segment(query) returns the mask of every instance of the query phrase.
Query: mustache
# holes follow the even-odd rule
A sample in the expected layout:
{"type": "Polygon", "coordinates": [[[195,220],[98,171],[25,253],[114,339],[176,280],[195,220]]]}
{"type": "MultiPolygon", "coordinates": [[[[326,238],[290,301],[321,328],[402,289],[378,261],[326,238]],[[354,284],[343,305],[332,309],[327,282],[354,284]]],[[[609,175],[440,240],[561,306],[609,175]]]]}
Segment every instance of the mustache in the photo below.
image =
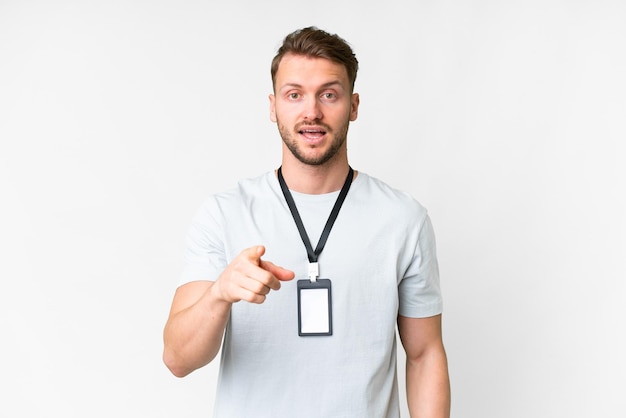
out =
{"type": "Polygon", "coordinates": [[[296,123],[295,130],[296,132],[302,130],[303,128],[312,126],[322,128],[327,132],[331,132],[332,130],[329,126],[324,123],[320,122],[312,121],[313,122],[305,121],[297,124],[296,123]]]}

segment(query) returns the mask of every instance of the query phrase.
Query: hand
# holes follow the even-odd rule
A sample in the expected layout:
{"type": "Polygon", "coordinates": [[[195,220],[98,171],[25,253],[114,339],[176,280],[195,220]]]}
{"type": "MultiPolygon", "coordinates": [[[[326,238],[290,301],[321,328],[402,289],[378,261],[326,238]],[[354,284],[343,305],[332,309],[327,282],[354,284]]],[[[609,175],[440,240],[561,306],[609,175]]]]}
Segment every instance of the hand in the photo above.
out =
{"type": "Polygon", "coordinates": [[[255,246],[242,251],[226,268],[215,283],[210,289],[220,299],[229,303],[234,303],[242,300],[259,304],[264,302],[270,290],[280,290],[281,282],[291,280],[296,276],[294,272],[275,265],[268,261],[260,260],[265,251],[265,246],[255,246]]]}

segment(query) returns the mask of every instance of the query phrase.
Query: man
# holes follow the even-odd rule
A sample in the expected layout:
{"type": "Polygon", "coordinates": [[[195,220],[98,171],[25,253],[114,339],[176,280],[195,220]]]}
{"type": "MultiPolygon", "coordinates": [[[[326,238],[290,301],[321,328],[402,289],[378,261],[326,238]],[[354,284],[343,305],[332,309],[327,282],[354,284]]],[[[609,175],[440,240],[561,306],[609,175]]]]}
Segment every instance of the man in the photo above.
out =
{"type": "Polygon", "coordinates": [[[449,417],[450,396],[446,357],[441,336],[441,299],[433,230],[425,209],[412,198],[363,173],[353,172],[348,163],[346,140],[349,123],[357,118],[360,96],[353,92],[358,63],[349,45],[339,37],[314,28],[305,28],[287,36],[272,63],[273,92],[270,96],[270,119],[277,124],[283,143],[282,166],[255,179],[241,181],[236,189],[210,197],[198,212],[189,231],[185,268],[164,332],[164,363],[179,378],[211,362],[222,346],[221,369],[214,413],[216,417],[322,417],[399,417],[396,365],[396,325],[406,353],[407,395],[411,417],[449,417]]]}

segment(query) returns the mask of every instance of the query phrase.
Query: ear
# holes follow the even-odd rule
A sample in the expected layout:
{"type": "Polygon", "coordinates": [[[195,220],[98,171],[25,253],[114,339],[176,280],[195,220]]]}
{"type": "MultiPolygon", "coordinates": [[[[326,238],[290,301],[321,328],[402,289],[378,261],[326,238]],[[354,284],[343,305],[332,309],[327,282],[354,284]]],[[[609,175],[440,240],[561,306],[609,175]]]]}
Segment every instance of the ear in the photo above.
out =
{"type": "Polygon", "coordinates": [[[269,96],[270,112],[270,120],[275,123],[277,122],[276,116],[275,103],[276,102],[274,94],[270,94],[269,96]]]}
{"type": "Polygon", "coordinates": [[[360,102],[360,98],[358,93],[353,93],[351,99],[351,106],[350,117],[350,121],[354,121],[357,119],[358,115],[358,109],[360,102]]]}

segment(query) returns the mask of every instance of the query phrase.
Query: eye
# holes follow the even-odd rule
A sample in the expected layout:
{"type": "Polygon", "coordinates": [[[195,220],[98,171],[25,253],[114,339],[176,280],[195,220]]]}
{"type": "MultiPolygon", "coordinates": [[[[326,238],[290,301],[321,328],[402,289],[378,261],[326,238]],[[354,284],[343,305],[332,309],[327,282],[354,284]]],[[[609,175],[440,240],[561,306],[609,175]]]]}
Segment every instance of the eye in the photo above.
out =
{"type": "Polygon", "coordinates": [[[300,98],[300,94],[295,92],[293,92],[288,94],[288,98],[292,100],[296,100],[300,98]]]}
{"type": "Polygon", "coordinates": [[[336,99],[336,95],[334,93],[330,92],[327,92],[322,94],[322,98],[326,100],[332,100],[336,99]]]}

